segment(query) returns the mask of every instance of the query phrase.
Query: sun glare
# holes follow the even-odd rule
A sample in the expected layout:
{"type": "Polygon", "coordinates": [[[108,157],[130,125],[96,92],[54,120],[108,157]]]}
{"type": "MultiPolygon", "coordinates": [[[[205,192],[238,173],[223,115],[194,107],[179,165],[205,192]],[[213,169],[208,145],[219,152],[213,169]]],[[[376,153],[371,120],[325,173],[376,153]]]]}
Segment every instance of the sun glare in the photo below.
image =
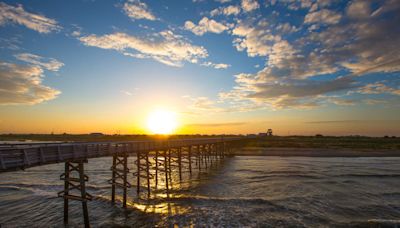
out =
{"type": "Polygon", "coordinates": [[[150,131],[155,134],[171,134],[176,129],[177,125],[176,115],[174,112],[166,110],[155,110],[149,114],[147,122],[147,126],[150,131]]]}

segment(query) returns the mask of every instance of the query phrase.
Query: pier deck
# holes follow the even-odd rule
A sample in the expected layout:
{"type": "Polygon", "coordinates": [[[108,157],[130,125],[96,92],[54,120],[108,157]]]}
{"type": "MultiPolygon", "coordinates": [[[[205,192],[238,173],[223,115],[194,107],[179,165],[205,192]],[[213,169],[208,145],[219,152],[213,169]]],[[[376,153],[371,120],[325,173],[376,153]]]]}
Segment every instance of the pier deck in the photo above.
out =
{"type": "Polygon", "coordinates": [[[237,142],[241,137],[220,137],[218,138],[199,138],[164,140],[129,141],[121,142],[99,142],[77,143],[47,143],[17,144],[1,145],[0,150],[0,172],[8,172],[31,167],[64,162],[65,170],[60,176],[60,180],[64,181],[64,189],[58,192],[58,196],[64,198],[64,223],[68,225],[69,215],[69,200],[81,200],[85,227],[90,227],[88,208],[87,202],[94,198],[86,190],[86,182],[90,181],[84,170],[84,165],[89,159],[108,156],[113,157],[111,167],[112,175],[108,182],[111,186],[111,202],[114,203],[116,198],[116,188],[122,189],[122,207],[126,207],[128,190],[132,186],[127,177],[130,172],[136,179],[136,187],[137,197],[140,197],[141,188],[146,189],[147,197],[150,197],[152,181],[156,185],[163,174],[167,196],[170,188],[171,173],[176,172],[181,182],[184,170],[192,174],[192,169],[205,170],[217,161],[221,161],[230,154],[232,148],[238,146],[237,142]],[[130,155],[136,157],[134,167],[128,167],[128,159],[130,155]],[[131,169],[137,170],[131,173],[131,169]]]}

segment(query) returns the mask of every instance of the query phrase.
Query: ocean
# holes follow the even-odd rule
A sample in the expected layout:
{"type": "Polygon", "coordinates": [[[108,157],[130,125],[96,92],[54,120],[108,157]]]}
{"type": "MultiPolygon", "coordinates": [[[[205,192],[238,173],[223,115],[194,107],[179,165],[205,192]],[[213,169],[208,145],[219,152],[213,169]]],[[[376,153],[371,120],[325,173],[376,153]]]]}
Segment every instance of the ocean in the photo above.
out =
{"type": "MultiPolygon", "coordinates": [[[[85,165],[86,173],[89,177],[87,191],[95,197],[88,203],[90,222],[93,227],[244,227],[389,227],[400,226],[400,158],[381,158],[377,157],[361,158],[278,157],[257,156],[238,156],[227,158],[221,162],[214,162],[211,168],[199,170],[194,166],[191,176],[186,168],[182,181],[179,181],[178,172],[174,172],[172,186],[167,195],[164,189],[164,179],[160,178],[158,187],[154,186],[150,200],[144,189],[139,199],[136,194],[134,177],[130,174],[129,181],[133,186],[128,192],[128,209],[123,209],[119,201],[113,206],[110,201],[111,187],[106,181],[112,177],[110,169],[112,157],[92,159],[85,165]]],[[[63,199],[57,197],[57,192],[63,190],[63,182],[59,178],[64,168],[64,164],[54,164],[8,173],[0,173],[0,227],[63,227],[63,199]]],[[[80,203],[70,201],[70,227],[83,227],[82,207],[80,203]]],[[[134,158],[130,158],[129,166],[134,173],[134,158]]],[[[121,197],[121,190],[116,191],[121,197]]]]}

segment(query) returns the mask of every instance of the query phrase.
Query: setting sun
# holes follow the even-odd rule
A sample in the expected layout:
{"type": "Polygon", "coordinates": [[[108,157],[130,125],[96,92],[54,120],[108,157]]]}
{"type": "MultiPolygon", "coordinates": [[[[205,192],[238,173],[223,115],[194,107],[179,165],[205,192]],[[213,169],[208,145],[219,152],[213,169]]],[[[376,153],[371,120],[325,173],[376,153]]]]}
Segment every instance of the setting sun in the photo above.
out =
{"type": "Polygon", "coordinates": [[[148,117],[147,124],[148,129],[153,133],[158,134],[169,134],[173,132],[176,129],[177,125],[176,115],[174,112],[166,110],[156,110],[152,112],[151,112],[148,117]]]}

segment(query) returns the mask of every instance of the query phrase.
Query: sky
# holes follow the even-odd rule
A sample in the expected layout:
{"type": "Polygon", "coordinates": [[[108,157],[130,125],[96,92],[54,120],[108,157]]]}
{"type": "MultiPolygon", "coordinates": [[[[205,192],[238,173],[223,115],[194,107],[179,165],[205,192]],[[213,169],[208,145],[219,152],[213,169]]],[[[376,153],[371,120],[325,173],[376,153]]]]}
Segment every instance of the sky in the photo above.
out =
{"type": "Polygon", "coordinates": [[[48,0],[0,1],[0,133],[78,133],[101,132],[111,134],[137,134],[150,133],[145,120],[155,110],[168,110],[176,114],[178,124],[175,134],[221,134],[225,133],[244,134],[266,132],[269,127],[278,135],[368,135],[373,136],[400,135],[400,0],[356,0],[350,1],[328,0],[240,0],[148,0],[105,1],[95,0],[70,1],[48,0]]]}

